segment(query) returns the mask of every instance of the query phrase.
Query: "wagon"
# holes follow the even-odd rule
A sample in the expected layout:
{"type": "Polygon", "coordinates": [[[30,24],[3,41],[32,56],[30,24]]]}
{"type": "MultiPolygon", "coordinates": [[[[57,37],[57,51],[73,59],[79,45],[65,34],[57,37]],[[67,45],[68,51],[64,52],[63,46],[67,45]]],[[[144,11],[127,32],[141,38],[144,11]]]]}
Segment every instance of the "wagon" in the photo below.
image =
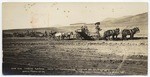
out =
{"type": "Polygon", "coordinates": [[[91,35],[84,31],[80,29],[76,29],[78,30],[75,30],[76,34],[76,39],[83,40],[94,40],[94,39],[91,35]]]}

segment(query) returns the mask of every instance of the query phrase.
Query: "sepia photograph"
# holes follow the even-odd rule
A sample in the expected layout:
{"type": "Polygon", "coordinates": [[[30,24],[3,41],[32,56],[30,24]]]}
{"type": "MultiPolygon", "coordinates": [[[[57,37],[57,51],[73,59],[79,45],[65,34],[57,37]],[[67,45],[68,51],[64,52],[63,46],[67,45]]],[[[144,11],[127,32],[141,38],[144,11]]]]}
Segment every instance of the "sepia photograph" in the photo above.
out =
{"type": "Polygon", "coordinates": [[[3,2],[2,5],[2,68],[2,74],[5,75],[101,75],[107,75],[111,76],[118,75],[124,76],[125,75],[140,75],[144,76],[148,75],[148,2],[3,2]]]}

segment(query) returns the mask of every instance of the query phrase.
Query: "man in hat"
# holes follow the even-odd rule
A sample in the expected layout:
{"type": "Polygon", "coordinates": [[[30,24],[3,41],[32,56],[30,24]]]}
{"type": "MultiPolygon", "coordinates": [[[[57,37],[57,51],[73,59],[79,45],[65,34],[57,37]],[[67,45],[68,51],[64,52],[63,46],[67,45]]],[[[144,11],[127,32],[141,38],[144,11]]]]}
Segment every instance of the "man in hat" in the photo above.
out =
{"type": "Polygon", "coordinates": [[[96,28],[97,37],[99,40],[101,36],[100,35],[99,31],[103,30],[101,28],[100,30],[99,24],[100,26],[100,22],[96,22],[95,25],[96,25],[95,30],[96,28]]]}

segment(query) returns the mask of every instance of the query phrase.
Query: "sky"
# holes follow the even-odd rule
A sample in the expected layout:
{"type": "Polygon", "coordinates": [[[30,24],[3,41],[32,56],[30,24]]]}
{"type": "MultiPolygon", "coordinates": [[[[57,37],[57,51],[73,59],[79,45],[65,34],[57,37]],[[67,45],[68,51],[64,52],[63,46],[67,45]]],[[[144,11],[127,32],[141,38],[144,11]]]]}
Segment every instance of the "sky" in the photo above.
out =
{"type": "Polygon", "coordinates": [[[121,3],[97,2],[91,2],[87,3],[83,2],[73,3],[64,3],[66,2],[60,3],[62,2],[54,3],[49,3],[39,2],[37,3],[3,3],[2,6],[2,28],[3,30],[10,29],[15,29],[32,28],[51,27],[69,26],[70,24],[77,23],[93,23],[104,20],[104,19],[109,18],[115,18],[124,16],[140,14],[141,13],[148,12],[148,3],[140,2],[121,3]]]}

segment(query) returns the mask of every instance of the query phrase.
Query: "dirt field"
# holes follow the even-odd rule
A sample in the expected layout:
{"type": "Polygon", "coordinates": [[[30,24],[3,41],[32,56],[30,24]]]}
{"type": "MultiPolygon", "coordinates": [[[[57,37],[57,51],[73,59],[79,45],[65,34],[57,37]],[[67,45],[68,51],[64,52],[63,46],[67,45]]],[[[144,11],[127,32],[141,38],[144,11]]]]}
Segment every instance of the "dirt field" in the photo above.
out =
{"type": "Polygon", "coordinates": [[[94,41],[80,40],[49,40],[46,38],[42,38],[18,39],[12,38],[14,39],[3,39],[3,74],[72,74],[76,74],[103,75],[147,75],[147,71],[148,67],[147,68],[148,59],[147,61],[148,51],[148,40],[146,39],[129,40],[123,41],[122,40],[116,41],[112,41],[98,40],[94,41]],[[38,70],[34,68],[38,68],[40,70],[38,70]]]}

